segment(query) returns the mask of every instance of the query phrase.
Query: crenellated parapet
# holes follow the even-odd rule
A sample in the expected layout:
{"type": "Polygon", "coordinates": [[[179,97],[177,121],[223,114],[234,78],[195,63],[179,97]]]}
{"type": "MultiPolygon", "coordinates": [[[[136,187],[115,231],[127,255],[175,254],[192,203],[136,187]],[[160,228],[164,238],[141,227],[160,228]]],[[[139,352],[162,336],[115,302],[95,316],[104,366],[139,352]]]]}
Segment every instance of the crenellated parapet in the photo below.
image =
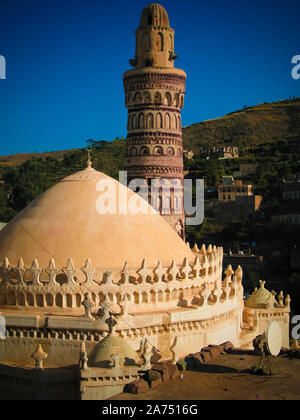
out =
{"type": "Polygon", "coordinates": [[[241,284],[237,279],[239,274],[239,269],[234,273],[231,267],[225,271],[225,278],[222,282],[223,249],[210,246],[199,250],[196,245],[194,249],[195,259],[189,262],[187,258],[180,262],[174,260],[166,265],[160,261],[153,267],[149,267],[145,258],[139,267],[129,267],[126,262],[121,272],[99,269],[93,266],[91,260],[87,259],[84,267],[76,268],[73,261],[70,257],[64,267],[57,267],[53,258],[46,267],[40,267],[38,260],[34,258],[31,265],[26,267],[21,257],[16,266],[12,266],[7,258],[4,259],[0,268],[0,307],[7,307],[16,306],[20,307],[53,308],[61,308],[82,311],[82,304],[84,297],[88,294],[95,307],[100,307],[104,302],[113,305],[119,305],[122,314],[146,312],[157,305],[161,308],[173,308],[190,305],[196,308],[223,302],[236,296],[241,284]]]}

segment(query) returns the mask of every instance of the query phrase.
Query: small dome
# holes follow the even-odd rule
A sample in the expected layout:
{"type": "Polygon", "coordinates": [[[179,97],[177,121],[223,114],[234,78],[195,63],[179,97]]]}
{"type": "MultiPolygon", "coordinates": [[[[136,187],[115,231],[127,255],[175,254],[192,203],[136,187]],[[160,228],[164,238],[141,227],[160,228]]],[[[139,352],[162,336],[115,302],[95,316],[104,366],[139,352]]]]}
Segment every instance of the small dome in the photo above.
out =
{"type": "Polygon", "coordinates": [[[164,7],[158,4],[154,3],[145,7],[144,11],[143,9],[141,20],[140,23],[140,27],[152,26],[164,28],[168,28],[170,27],[168,14],[167,13],[164,7]]]}
{"type": "Polygon", "coordinates": [[[273,297],[272,293],[271,293],[266,289],[265,288],[265,282],[261,281],[260,282],[260,288],[258,289],[256,288],[252,294],[247,300],[245,303],[245,306],[251,308],[265,308],[266,306],[270,301],[273,297]]]}
{"type": "Polygon", "coordinates": [[[105,368],[109,367],[109,364],[112,359],[112,355],[117,355],[121,356],[120,361],[120,367],[125,366],[134,365],[138,363],[139,359],[138,355],[126,341],[125,339],[119,337],[113,333],[114,334],[110,334],[106,337],[98,344],[90,358],[90,365],[105,368]]]}

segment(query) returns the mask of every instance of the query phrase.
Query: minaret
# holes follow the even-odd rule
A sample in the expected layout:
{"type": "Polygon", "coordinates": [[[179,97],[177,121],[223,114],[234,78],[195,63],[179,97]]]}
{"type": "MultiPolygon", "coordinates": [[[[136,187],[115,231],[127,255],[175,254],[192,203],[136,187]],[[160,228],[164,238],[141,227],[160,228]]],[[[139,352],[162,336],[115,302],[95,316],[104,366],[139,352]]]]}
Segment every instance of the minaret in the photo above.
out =
{"type": "Polygon", "coordinates": [[[151,198],[149,193],[149,202],[165,219],[184,240],[184,222],[185,218],[184,211],[183,186],[183,157],[181,111],[184,103],[186,76],[185,71],[174,68],[174,60],[178,59],[174,51],[174,30],[170,28],[168,14],[162,6],[157,4],[151,4],[143,10],[139,28],[136,31],[136,51],[135,58],[129,61],[134,68],[123,75],[126,103],[128,110],[128,133],[126,141],[126,151],[125,168],[128,173],[128,179],[141,178],[146,180],[150,191],[151,179],[167,180],[167,184],[171,186],[170,198],[165,198],[160,187],[160,196],[151,198]]]}

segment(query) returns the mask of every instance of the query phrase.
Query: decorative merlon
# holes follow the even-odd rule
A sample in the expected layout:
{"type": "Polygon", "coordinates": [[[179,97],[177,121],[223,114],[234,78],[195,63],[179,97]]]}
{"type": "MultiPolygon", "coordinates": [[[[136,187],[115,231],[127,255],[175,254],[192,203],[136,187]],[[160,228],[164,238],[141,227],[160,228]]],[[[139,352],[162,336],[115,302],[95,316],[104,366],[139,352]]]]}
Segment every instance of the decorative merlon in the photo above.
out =
{"type": "Polygon", "coordinates": [[[35,369],[43,369],[43,363],[48,357],[47,353],[44,352],[41,344],[39,344],[36,350],[31,356],[35,361],[35,369]]]}
{"type": "Polygon", "coordinates": [[[161,282],[163,278],[165,271],[162,266],[162,263],[159,259],[157,267],[155,268],[153,272],[155,277],[155,281],[157,282],[161,282]]]}
{"type": "Polygon", "coordinates": [[[77,271],[74,266],[73,260],[70,257],[67,262],[67,267],[62,269],[63,273],[67,276],[67,283],[69,287],[72,287],[74,285],[76,285],[76,283],[74,279],[74,275],[75,275],[77,271]]]}
{"type": "Polygon", "coordinates": [[[80,370],[86,371],[89,370],[88,363],[88,356],[87,354],[85,342],[82,342],[81,347],[80,355],[79,366],[80,370]]]}
{"type": "Polygon", "coordinates": [[[91,261],[90,259],[87,259],[84,267],[82,268],[81,269],[84,274],[85,274],[86,278],[85,286],[88,287],[93,287],[94,284],[93,279],[93,275],[95,270],[92,268],[91,261]]]}
{"type": "Polygon", "coordinates": [[[141,267],[137,272],[141,279],[141,285],[145,285],[147,282],[147,277],[151,275],[151,271],[148,269],[146,259],[144,259],[141,267]]]}

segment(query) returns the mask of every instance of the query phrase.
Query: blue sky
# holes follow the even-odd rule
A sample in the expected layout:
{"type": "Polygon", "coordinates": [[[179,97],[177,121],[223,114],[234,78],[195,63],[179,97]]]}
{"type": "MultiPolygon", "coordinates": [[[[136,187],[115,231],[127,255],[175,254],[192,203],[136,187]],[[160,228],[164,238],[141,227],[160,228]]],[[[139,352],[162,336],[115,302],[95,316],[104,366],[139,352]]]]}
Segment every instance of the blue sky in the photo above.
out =
{"type": "MultiPolygon", "coordinates": [[[[122,73],[130,68],[128,61],[135,54],[135,30],[138,26],[142,10],[150,2],[138,0],[106,2],[98,0],[0,0],[0,54],[7,59],[7,80],[0,80],[0,154],[48,151],[84,147],[88,138],[109,140],[126,135],[127,112],[124,103],[122,73]]],[[[175,52],[180,56],[175,65],[185,70],[188,76],[185,106],[183,113],[183,126],[206,120],[216,118],[243,107],[300,95],[300,80],[292,80],[292,56],[300,54],[299,34],[300,0],[232,0],[190,1],[165,0],[160,3],[167,9],[172,27],[175,31],[175,52]]]]}

